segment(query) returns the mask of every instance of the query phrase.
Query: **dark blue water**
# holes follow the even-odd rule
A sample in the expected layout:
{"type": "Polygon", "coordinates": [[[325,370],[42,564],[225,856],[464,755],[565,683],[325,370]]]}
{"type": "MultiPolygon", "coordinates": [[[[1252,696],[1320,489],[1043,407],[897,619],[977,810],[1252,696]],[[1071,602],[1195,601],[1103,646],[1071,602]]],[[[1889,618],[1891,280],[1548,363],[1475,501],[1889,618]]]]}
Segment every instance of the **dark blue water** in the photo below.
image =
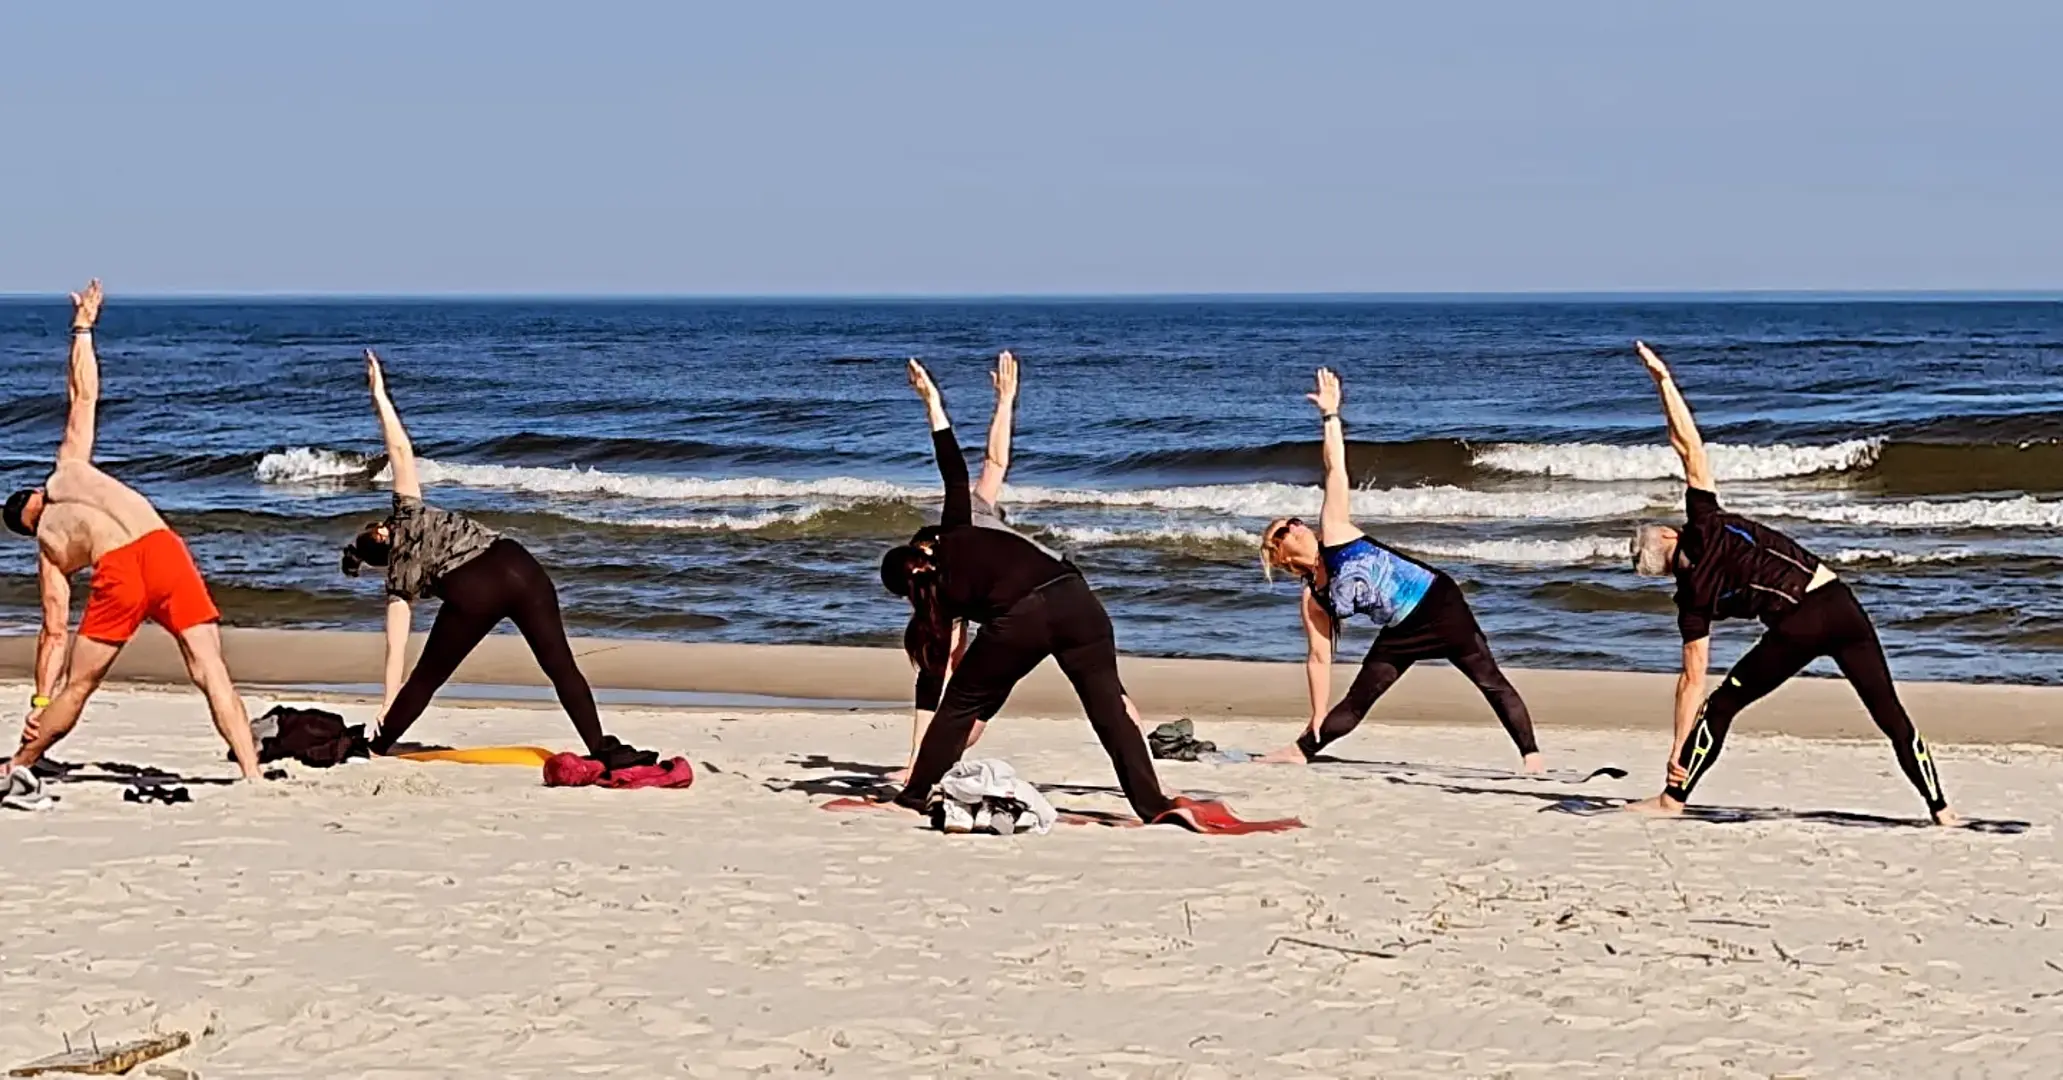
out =
{"type": "MultiPolygon", "coordinates": [[[[1302,653],[1293,587],[1259,580],[1253,536],[1266,517],[1317,509],[1318,421],[1302,396],[1321,363],[1343,372],[1360,524],[1463,579],[1500,655],[1519,665],[1667,668],[1677,656],[1667,585],[1634,579],[1621,553],[1634,522],[1666,516],[1681,498],[1651,385],[1629,347],[1640,336],[1664,349],[1717,451],[1723,497],[1831,557],[1876,614],[1902,676],[2054,682],[2063,652],[2063,422],[2063,304],[2044,302],[442,302],[129,302],[112,297],[100,329],[104,390],[99,461],[155,499],[190,539],[232,624],[377,627],[378,585],[339,576],[335,551],[359,522],[383,513],[379,448],[358,350],[379,348],[438,502],[473,512],[529,543],[557,576],[570,619],[584,632],[708,640],[890,643],[904,615],[874,578],[879,552],[937,512],[924,413],[903,382],[901,359],[920,355],[934,367],[969,451],[978,454],[992,405],[987,370],[996,348],[1015,348],[1025,365],[1009,500],[1015,519],[1073,553],[1103,593],[1131,653],[1290,659],[1302,653]]],[[[63,425],[66,308],[60,303],[0,302],[0,430],[9,485],[40,481],[63,425]]],[[[36,619],[32,549],[20,542],[0,584],[0,621],[24,629],[36,619]]],[[[1720,634],[1721,662],[1744,649],[1757,627],[1720,634]]]]}

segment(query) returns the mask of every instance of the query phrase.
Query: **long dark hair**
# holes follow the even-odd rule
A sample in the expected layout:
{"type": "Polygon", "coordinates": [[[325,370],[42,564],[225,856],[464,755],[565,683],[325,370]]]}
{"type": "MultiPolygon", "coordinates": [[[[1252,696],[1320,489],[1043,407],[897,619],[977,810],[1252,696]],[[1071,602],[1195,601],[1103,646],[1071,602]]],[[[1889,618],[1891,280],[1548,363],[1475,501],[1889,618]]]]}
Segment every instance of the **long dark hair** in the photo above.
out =
{"type": "Polygon", "coordinates": [[[341,551],[341,570],[347,576],[358,577],[362,564],[385,568],[391,558],[391,546],[389,541],[380,538],[379,533],[385,522],[368,523],[341,551]]]}
{"type": "Polygon", "coordinates": [[[884,585],[891,593],[909,598],[913,611],[904,631],[904,648],[912,663],[928,674],[943,675],[949,663],[956,620],[945,608],[938,595],[940,576],[935,564],[926,552],[912,545],[904,545],[893,549],[884,556],[881,571],[884,585]]]}

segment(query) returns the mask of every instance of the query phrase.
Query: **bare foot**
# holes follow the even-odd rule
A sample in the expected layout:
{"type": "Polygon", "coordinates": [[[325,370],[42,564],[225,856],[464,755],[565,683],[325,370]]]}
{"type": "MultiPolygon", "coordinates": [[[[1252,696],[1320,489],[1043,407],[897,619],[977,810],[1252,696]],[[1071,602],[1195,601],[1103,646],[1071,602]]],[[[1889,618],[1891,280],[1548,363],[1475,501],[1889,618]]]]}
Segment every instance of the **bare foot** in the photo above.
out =
{"type": "Polygon", "coordinates": [[[1684,804],[1676,801],[1665,795],[1658,795],[1652,798],[1627,804],[1621,808],[1623,811],[1651,816],[1666,817],[1680,816],[1684,809],[1684,804]]]}
{"type": "Polygon", "coordinates": [[[1288,747],[1261,756],[1254,759],[1256,763],[1269,764],[1288,764],[1303,765],[1309,763],[1300,747],[1293,743],[1288,747]]]}
{"type": "Polygon", "coordinates": [[[1525,774],[1536,775],[1544,773],[1546,769],[1543,755],[1539,752],[1523,755],[1522,761],[1521,772],[1525,774]]]}
{"type": "Polygon", "coordinates": [[[1949,828],[1962,826],[1962,821],[1952,808],[1944,808],[1943,810],[1933,815],[1934,824],[1940,827],[1949,828]]]}

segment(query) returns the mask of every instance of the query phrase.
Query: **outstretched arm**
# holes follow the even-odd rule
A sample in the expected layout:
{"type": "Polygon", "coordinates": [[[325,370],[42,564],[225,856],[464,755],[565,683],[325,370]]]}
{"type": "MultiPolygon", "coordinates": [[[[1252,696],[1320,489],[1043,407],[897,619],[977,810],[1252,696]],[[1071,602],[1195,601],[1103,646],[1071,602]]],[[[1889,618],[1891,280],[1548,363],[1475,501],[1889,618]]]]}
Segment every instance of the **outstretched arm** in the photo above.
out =
{"type": "Polygon", "coordinates": [[[1688,778],[1679,775],[1680,769],[1678,765],[1683,747],[1695,726],[1704,701],[1704,686],[1709,664],[1710,638],[1703,637],[1684,643],[1682,650],[1683,666],[1676,685],[1673,741],[1667,769],[1669,784],[1676,784],[1688,778]]]}
{"type": "Polygon", "coordinates": [[[1320,410],[1323,441],[1324,486],[1321,513],[1320,542],[1328,544],[1345,543],[1363,534],[1351,522],[1351,484],[1347,467],[1343,422],[1339,415],[1342,399],[1341,381],[1330,369],[1322,368],[1317,372],[1316,391],[1306,396],[1320,410]]]}
{"type": "Polygon", "coordinates": [[[45,554],[39,558],[39,579],[42,609],[42,624],[37,643],[34,696],[39,699],[51,699],[63,688],[66,665],[70,600],[70,583],[67,575],[45,554]]]}
{"type": "Polygon", "coordinates": [[[1012,352],[1004,351],[999,356],[992,378],[996,391],[995,410],[989,430],[983,468],[975,489],[976,496],[992,506],[998,501],[1010,461],[1014,406],[1018,385],[1018,364],[1012,352]]]}
{"type": "Polygon", "coordinates": [[[1702,439],[1689,407],[1678,389],[1668,368],[1661,358],[1643,342],[1636,342],[1636,348],[1660,394],[1672,446],[1683,463],[1688,486],[1707,491],[1717,491],[1702,439]]]}
{"type": "MultiPolygon", "coordinates": [[[[68,577],[45,553],[39,558],[39,576],[43,618],[36,648],[33,695],[17,748],[28,746],[44,734],[41,723],[44,710],[63,689],[66,681],[70,586],[68,577]]],[[[0,771],[4,771],[5,762],[0,760],[0,771]]]]}
{"type": "Polygon", "coordinates": [[[380,360],[369,348],[365,354],[369,384],[376,413],[379,419],[391,471],[393,492],[398,496],[420,499],[422,493],[412,443],[389,397],[380,360]]]}
{"type": "Polygon", "coordinates": [[[944,503],[940,525],[949,528],[968,525],[972,522],[971,496],[966,464],[943,404],[941,393],[923,365],[913,358],[907,362],[909,383],[926,406],[933,435],[935,453],[944,488],[944,503]]]}
{"type": "Polygon", "coordinates": [[[57,454],[57,461],[90,461],[93,452],[99,391],[99,374],[92,332],[104,297],[99,279],[93,279],[83,292],[71,294],[74,307],[68,381],[69,412],[65,432],[57,454]]]}
{"type": "Polygon", "coordinates": [[[385,624],[385,660],[383,670],[383,697],[378,718],[383,720],[403,684],[405,672],[405,658],[411,622],[411,608],[409,602],[396,596],[389,596],[385,624]]]}
{"type": "Polygon", "coordinates": [[[1306,588],[1301,605],[1302,620],[1307,639],[1306,671],[1311,709],[1311,716],[1308,729],[1315,738],[1330,707],[1330,669],[1333,647],[1332,620],[1306,588]]]}
{"type": "Polygon", "coordinates": [[[922,672],[918,672],[918,692],[913,714],[910,752],[904,766],[891,776],[891,781],[900,784],[907,781],[909,770],[914,764],[921,745],[922,738],[940,702],[944,686],[949,682],[964,655],[967,643],[965,622],[955,622],[953,640],[946,669],[927,687],[928,680],[922,672]]]}

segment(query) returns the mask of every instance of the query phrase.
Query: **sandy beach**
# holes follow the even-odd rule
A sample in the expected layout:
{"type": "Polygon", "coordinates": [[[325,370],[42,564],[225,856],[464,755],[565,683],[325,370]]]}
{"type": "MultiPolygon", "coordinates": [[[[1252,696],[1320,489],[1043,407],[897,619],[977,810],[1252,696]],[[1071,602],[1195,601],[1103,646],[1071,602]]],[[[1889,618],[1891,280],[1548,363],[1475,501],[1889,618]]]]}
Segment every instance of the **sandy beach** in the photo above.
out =
{"type": "MultiPolygon", "coordinates": [[[[905,710],[911,694],[910,668],[899,650],[873,648],[680,643],[629,639],[576,638],[572,646],[592,685],[620,692],[705,693],[869,703],[877,710],[905,710]]],[[[1169,659],[1122,656],[1122,674],[1133,698],[1150,719],[1305,721],[1308,716],[1303,669],[1299,664],[1169,659]]],[[[2063,687],[1901,681],[1900,695],[1932,742],[2027,743],[2063,747],[2063,687]]],[[[379,671],[383,647],[378,633],[316,630],[228,629],[223,633],[228,662],[240,685],[267,688],[366,685],[379,671]]],[[[1655,673],[1506,669],[1544,728],[1667,730],[1674,677],[1655,673]]],[[[1752,708],[1739,726],[1747,731],[1836,738],[1876,737],[1876,730],[1844,681],[1804,677],[1752,708]]],[[[1491,723],[1477,692],[1445,663],[1417,668],[1383,699],[1375,717],[1388,724],[1491,723]]],[[[521,638],[506,631],[490,637],[462,663],[455,681],[475,687],[548,687],[521,638]]],[[[131,682],[185,685],[185,671],[172,640],[150,626],[122,653],[114,677],[131,682]]],[[[1005,715],[1080,718],[1079,705],[1065,679],[1049,662],[1017,687],[1005,715]]],[[[33,660],[34,636],[0,637],[0,678],[28,679],[33,660]]],[[[1358,669],[1359,655],[1345,654],[1333,667],[1334,697],[1342,693],[1358,669]]]]}
{"type": "MultiPolygon", "coordinates": [[[[816,805],[900,763],[908,721],[895,713],[610,709],[612,731],[697,761],[701,779],[687,792],[548,791],[530,769],[373,761],[250,787],[193,782],[190,806],[129,805],[116,782],[64,782],[56,809],[0,816],[11,872],[0,885],[0,1044],[8,1067],[76,1043],[179,1029],[198,1041],[157,1068],[213,1075],[1471,1076],[1684,1077],[2054,1076],[2063,1066],[2063,912],[2054,896],[2063,752],[2000,737],[2057,711],[2055,691],[1915,686],[1911,695],[1963,814],[2026,829],[1932,831],[1880,742],[1773,734],[1808,717],[1843,723],[1821,683],[1789,687],[1747,718],[1700,795],[1720,817],[1675,823],[1563,812],[1653,792],[1666,737],[1652,719],[1667,695],[1646,677],[1522,672],[1556,766],[1631,770],[1579,784],[1503,778],[1509,749],[1478,703],[1450,694],[1444,672],[1407,678],[1400,701],[1337,750],[1366,764],[1309,769],[1162,763],[1169,787],[1221,794],[1248,815],[1300,815],[1311,827],[1282,835],[1208,839],[1169,829],[1062,828],[1047,836],[944,838],[899,815],[822,813],[816,805]]],[[[231,776],[196,694],[130,684],[103,694],[58,758],[168,769],[199,781],[231,776]]],[[[1032,719],[1052,701],[1045,682],[982,743],[1072,809],[1122,809],[1086,724],[1032,719]]],[[[540,707],[437,707],[415,729],[441,744],[570,744],[564,717],[540,707]]],[[[234,661],[247,681],[320,654],[349,667],[340,639],[238,634],[234,661]]],[[[1135,691],[1192,706],[1209,695],[1193,670],[1148,661],[1127,672],[1135,691]]],[[[1197,707],[1202,737],[1248,749],[1284,741],[1286,724],[1215,719],[1197,707]]],[[[785,695],[802,686],[724,664],[700,687],[785,695]]],[[[845,697],[895,696],[894,669],[842,688],[845,697]]],[[[794,670],[781,653],[755,650],[767,670],[794,670]]],[[[251,690],[253,710],[296,697],[251,690]]],[[[317,664],[290,681],[336,682],[317,664]]],[[[522,682],[515,664],[485,681],[522,682]]]]}

